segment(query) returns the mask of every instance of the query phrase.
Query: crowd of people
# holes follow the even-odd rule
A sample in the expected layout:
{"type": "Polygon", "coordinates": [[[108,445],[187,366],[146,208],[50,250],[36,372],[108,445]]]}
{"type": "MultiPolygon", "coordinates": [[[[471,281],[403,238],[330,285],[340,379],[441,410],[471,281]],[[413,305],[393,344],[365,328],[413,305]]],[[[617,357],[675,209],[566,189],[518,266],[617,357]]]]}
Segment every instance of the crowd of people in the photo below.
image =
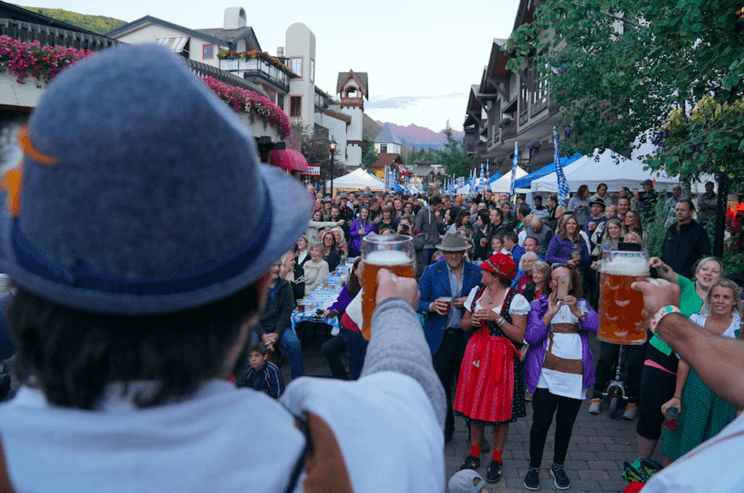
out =
{"type": "MultiPolygon", "coordinates": [[[[548,195],[546,207],[538,194],[531,206],[517,196],[514,209],[506,194],[497,195],[487,191],[470,199],[435,194],[428,197],[366,191],[327,197],[352,224],[348,238],[356,255],[364,234],[401,232],[413,236],[417,251],[416,268],[421,296],[418,308],[435,369],[448,397],[444,433],[445,442],[452,440],[456,415],[465,416],[472,448],[461,469],[480,468],[480,455],[492,447],[484,437],[484,425],[493,428],[493,450],[485,480],[492,483],[501,479],[502,454],[510,423],[526,415],[525,398],[533,402],[533,423],[530,435],[529,471],[523,482],[528,489],[539,489],[539,470],[548,430],[555,416],[556,434],[551,475],[559,490],[571,486],[563,466],[575,419],[590,389],[589,413],[599,415],[621,346],[603,341],[596,363],[587,336],[598,331],[599,281],[603,255],[632,242],[647,252],[646,214],[661,199],[650,181],[641,183],[644,191],[635,196],[626,188],[610,194],[606,185],[601,183],[593,196],[587,186],[581,186],[564,208],[555,195],[548,195]],[[557,298],[556,283],[559,276],[570,279],[568,292],[557,298]]],[[[665,451],[670,462],[713,433],[705,426],[707,413],[716,412],[714,433],[736,416],[709,392],[684,389],[689,386],[705,386],[693,377],[687,385],[687,370],[678,371],[678,359],[658,337],[651,337],[647,344],[625,346],[627,401],[622,417],[637,421],[638,465],[653,454],[668,407],[684,408],[679,398],[700,394],[708,403],[707,409],[685,414],[697,424],[680,419],[678,431],[666,433],[665,451]],[[680,433],[684,433],[685,448],[673,444],[680,433]]],[[[663,244],[661,258],[651,258],[651,265],[660,277],[682,286],[682,312],[705,326],[719,318],[708,316],[714,304],[702,304],[723,272],[721,263],[710,256],[710,241],[694,202],[681,196],[680,186],[664,202],[673,215],[663,244]]],[[[739,305],[730,303],[718,333],[731,335],[734,326],[741,323],[739,305]]],[[[331,341],[324,350],[336,378],[350,378],[338,361],[339,343],[331,341]]],[[[739,300],[740,290],[731,281],[717,287],[716,299],[739,300]]],[[[349,353],[351,362],[361,357],[349,353]]],[[[709,194],[698,202],[710,201],[709,194]]]]}
{"type": "MultiPolygon", "coordinates": [[[[444,443],[453,439],[455,415],[466,418],[471,450],[450,486],[481,490],[480,455],[492,449],[485,482],[499,482],[510,423],[527,416],[528,398],[533,410],[525,488],[539,489],[541,462],[550,425],[556,423],[550,473],[558,489],[571,487],[564,465],[574,423],[590,388],[602,390],[604,349],[596,373],[589,339],[598,329],[596,269],[603,253],[632,242],[644,249],[643,219],[661,198],[648,182],[637,199],[624,190],[615,201],[601,184],[594,197],[584,185],[565,208],[552,195],[531,204],[486,192],[471,199],[364,192],[312,198],[293,177],[257,162],[254,139],[235,115],[166,48],[148,45],[115,47],[79,63],[55,78],[18,138],[23,158],[2,177],[6,211],[0,216],[0,268],[12,281],[12,295],[3,305],[1,336],[11,339],[18,393],[0,408],[0,486],[3,491],[183,491],[188,490],[317,492],[444,491],[444,443]],[[354,257],[347,285],[321,315],[340,319],[341,331],[325,351],[335,379],[304,379],[302,347],[290,318],[296,304],[354,257]],[[416,279],[394,276],[380,269],[369,342],[361,336],[361,241],[370,234],[410,234],[416,249],[416,279]],[[288,359],[292,381],[287,387],[275,362],[282,350],[288,359]],[[337,356],[349,352],[349,372],[337,356]],[[490,425],[492,442],[483,437],[490,425]]],[[[637,364],[638,459],[651,457],[666,413],[680,415],[675,429],[666,431],[664,450],[674,474],[659,473],[648,491],[681,491],[680,485],[735,484],[736,454],[719,454],[722,442],[741,445],[739,409],[744,408],[744,346],[733,343],[741,327],[741,290],[724,276],[722,262],[709,256],[710,243],[690,200],[672,194],[676,220],[670,224],[660,258],[650,260],[661,281],[637,282],[653,334],[637,364]],[[683,455],[706,439],[713,454],[683,455]],[[716,368],[716,358],[732,362],[726,372],[716,368]]],[[[624,417],[636,418],[630,404],[624,417]]]]}

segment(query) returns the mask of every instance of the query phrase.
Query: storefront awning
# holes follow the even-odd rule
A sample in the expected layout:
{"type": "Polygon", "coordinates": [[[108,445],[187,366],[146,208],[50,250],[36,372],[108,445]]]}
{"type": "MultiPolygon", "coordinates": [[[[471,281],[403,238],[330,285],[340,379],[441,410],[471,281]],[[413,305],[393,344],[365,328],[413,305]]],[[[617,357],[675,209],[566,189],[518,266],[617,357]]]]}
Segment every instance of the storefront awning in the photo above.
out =
{"type": "Polygon", "coordinates": [[[304,156],[298,151],[291,149],[286,149],[282,150],[272,150],[269,163],[284,169],[303,171],[308,171],[308,164],[304,156]]]}

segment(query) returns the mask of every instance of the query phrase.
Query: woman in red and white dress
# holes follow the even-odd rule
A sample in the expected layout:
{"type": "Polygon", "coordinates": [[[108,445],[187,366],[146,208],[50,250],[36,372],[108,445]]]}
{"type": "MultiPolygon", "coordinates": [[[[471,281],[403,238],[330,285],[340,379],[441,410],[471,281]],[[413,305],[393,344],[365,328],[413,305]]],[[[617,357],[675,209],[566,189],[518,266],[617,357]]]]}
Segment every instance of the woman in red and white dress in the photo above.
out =
{"type": "Polygon", "coordinates": [[[461,367],[454,407],[455,413],[471,420],[471,452],[460,469],[477,469],[480,465],[480,445],[485,425],[493,425],[493,456],[487,471],[487,482],[495,483],[501,478],[502,454],[508,433],[509,423],[526,416],[525,393],[519,351],[524,338],[530,305],[524,297],[511,287],[511,282],[516,275],[516,266],[511,257],[498,252],[480,265],[482,272],[482,286],[475,287],[470,293],[465,305],[466,310],[461,322],[461,329],[475,332],[468,342],[461,367]]]}

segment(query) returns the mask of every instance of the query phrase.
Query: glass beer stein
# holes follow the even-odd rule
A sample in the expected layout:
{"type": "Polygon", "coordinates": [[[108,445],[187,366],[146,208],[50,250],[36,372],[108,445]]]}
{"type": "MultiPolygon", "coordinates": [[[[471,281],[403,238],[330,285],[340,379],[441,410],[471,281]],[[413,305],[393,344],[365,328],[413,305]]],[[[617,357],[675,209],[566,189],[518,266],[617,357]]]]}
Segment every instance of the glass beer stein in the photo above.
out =
{"type": "Polygon", "coordinates": [[[371,319],[376,305],[377,279],[378,271],[382,268],[387,269],[396,276],[414,278],[415,274],[414,267],[415,252],[412,237],[403,235],[370,235],[363,238],[361,249],[362,261],[364,265],[362,280],[362,287],[363,291],[362,300],[363,325],[361,329],[365,340],[370,340],[371,319]]]}
{"type": "Polygon", "coordinates": [[[641,313],[644,305],[642,294],[633,290],[630,285],[638,279],[649,277],[650,265],[647,253],[643,252],[619,251],[605,251],[601,267],[599,310],[599,329],[597,333],[597,338],[602,341],[616,344],[639,345],[646,341],[645,320],[641,313]]]}

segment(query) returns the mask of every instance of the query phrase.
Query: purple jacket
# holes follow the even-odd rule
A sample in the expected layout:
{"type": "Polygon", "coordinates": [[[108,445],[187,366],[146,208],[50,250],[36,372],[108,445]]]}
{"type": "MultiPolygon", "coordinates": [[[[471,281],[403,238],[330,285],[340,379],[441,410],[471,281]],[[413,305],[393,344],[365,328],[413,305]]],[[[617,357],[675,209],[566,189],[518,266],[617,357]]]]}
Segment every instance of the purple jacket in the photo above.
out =
{"type": "MultiPolygon", "coordinates": [[[[544,325],[543,318],[548,309],[548,297],[544,295],[532,302],[526,330],[525,340],[530,346],[527,352],[523,369],[523,376],[527,390],[534,393],[542,368],[546,352],[546,341],[549,331],[544,325]]],[[[593,356],[589,344],[587,332],[597,333],[598,327],[598,313],[591,308],[586,300],[580,298],[578,302],[582,310],[588,310],[584,322],[579,322],[580,331],[579,335],[582,343],[583,377],[583,386],[588,389],[595,384],[595,374],[593,362],[593,356]]]]}
{"type": "Polygon", "coordinates": [[[347,283],[342,289],[337,299],[328,309],[329,311],[333,310],[337,311],[340,315],[344,313],[346,309],[353,299],[349,292],[347,283]]]}
{"type": "MultiPolygon", "coordinates": [[[[569,238],[563,239],[560,234],[556,234],[552,238],[548,247],[545,260],[550,264],[557,263],[565,263],[571,260],[573,245],[569,238]]],[[[580,247],[581,257],[581,263],[587,263],[591,261],[585,241],[580,237],[578,243],[580,247]]]]}
{"type": "Polygon", "coordinates": [[[374,231],[375,227],[374,223],[371,221],[364,225],[365,233],[360,232],[363,225],[360,218],[356,218],[352,223],[349,231],[349,235],[352,239],[350,248],[357,250],[361,249],[362,238],[368,234],[374,231]]]}

